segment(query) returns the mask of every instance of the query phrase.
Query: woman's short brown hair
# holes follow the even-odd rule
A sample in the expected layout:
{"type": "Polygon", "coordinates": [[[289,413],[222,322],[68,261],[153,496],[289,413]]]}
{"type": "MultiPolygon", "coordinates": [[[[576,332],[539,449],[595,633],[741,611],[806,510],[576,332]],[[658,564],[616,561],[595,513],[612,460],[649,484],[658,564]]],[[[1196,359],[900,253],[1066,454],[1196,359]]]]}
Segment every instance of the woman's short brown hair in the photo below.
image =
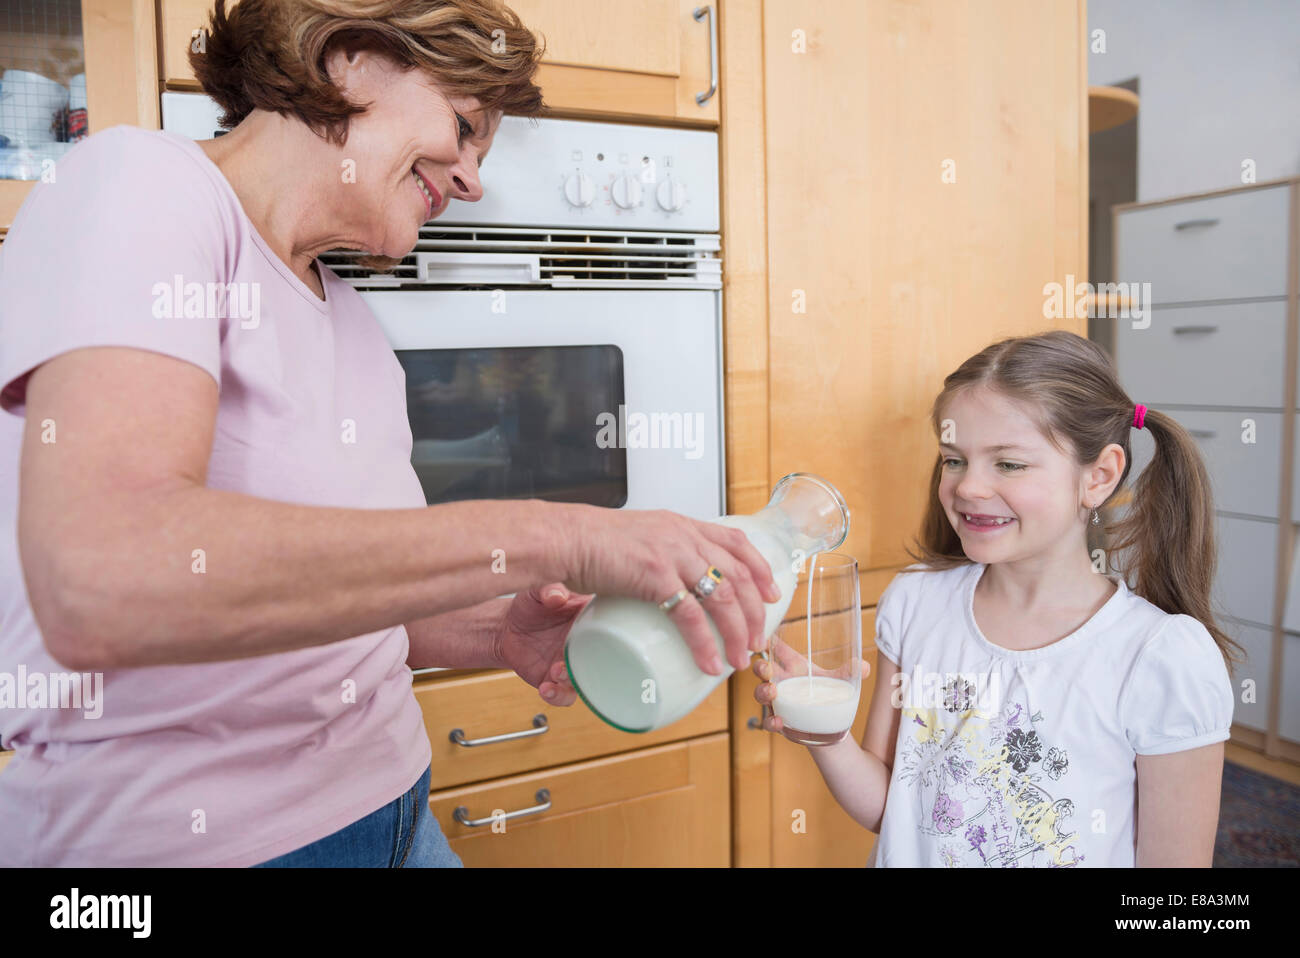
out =
{"type": "Polygon", "coordinates": [[[307,126],[330,141],[345,144],[349,117],[365,112],[366,105],[350,103],[331,81],[325,67],[327,55],[336,48],[373,50],[387,55],[404,69],[423,68],[448,94],[478,98],[486,111],[534,117],[544,110],[540,88],[531,82],[543,51],[537,39],[501,0],[242,0],[227,11],[225,0],[216,0],[206,37],[190,46],[189,61],[203,90],[222,108],[221,126],[234,127],[255,108],[299,117],[307,126]]]}

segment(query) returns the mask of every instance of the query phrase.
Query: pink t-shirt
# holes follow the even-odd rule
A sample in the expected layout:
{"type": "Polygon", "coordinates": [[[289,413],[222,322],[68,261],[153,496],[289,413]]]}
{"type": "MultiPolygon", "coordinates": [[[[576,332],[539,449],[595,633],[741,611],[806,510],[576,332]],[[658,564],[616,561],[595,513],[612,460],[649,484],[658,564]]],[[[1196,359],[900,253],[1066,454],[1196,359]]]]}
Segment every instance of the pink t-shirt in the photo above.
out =
{"type": "Polygon", "coordinates": [[[52,688],[69,672],[47,654],[26,597],[15,532],[26,373],[57,354],[91,345],[127,346],[175,356],[209,372],[221,389],[207,486],[297,504],[374,509],[424,507],[425,499],[413,468],[403,369],[359,294],[325,267],[323,302],[273,253],[245,215],[227,180],[194,142],[174,134],[121,126],[100,132],[74,147],[58,162],[55,182],[35,185],[0,251],[0,407],[0,489],[0,742],[17,754],[0,778],[0,866],[248,866],[320,839],[387,804],[417,782],[432,756],[406,662],[409,640],[402,625],[318,647],[226,663],[107,670],[97,705],[91,676],[80,708],[37,707],[17,695],[52,688]]]}

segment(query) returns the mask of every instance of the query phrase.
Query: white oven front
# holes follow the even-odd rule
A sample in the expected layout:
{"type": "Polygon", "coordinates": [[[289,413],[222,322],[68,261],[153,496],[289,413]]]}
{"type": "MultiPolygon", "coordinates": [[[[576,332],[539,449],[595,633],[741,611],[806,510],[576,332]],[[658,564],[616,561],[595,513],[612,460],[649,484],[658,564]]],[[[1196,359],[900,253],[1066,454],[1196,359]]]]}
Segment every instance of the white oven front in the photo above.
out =
{"type": "Polygon", "coordinates": [[[362,291],[404,367],[414,447],[412,459],[430,504],[468,498],[538,498],[634,509],[669,509],[704,520],[725,512],[720,293],[716,290],[555,289],[403,290],[362,291]]]}

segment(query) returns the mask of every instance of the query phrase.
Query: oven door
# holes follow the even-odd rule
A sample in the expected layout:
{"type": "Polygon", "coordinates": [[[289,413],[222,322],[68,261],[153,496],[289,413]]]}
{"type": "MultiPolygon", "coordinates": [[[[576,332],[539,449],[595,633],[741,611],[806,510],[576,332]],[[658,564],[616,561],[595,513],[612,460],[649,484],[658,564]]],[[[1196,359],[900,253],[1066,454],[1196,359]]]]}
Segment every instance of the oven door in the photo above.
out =
{"type": "Polygon", "coordinates": [[[362,292],[403,364],[413,440],[412,461],[430,504],[463,499],[535,498],[639,509],[666,508],[703,520],[718,517],[725,509],[720,295],[714,290],[405,290],[362,292]]]}

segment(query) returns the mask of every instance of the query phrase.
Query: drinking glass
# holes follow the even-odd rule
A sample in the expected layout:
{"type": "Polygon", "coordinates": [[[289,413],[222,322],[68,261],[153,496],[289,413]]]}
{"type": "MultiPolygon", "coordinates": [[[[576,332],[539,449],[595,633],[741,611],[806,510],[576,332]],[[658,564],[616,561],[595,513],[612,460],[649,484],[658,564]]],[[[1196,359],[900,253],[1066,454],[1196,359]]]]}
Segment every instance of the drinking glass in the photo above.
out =
{"type": "Polygon", "coordinates": [[[796,743],[811,746],[831,745],[842,740],[852,727],[858,707],[861,683],[861,610],[857,559],[845,553],[817,553],[805,560],[806,569],[780,628],[769,639],[768,654],[777,695],[772,705],[774,715],[781,718],[785,737],[796,743]]]}

